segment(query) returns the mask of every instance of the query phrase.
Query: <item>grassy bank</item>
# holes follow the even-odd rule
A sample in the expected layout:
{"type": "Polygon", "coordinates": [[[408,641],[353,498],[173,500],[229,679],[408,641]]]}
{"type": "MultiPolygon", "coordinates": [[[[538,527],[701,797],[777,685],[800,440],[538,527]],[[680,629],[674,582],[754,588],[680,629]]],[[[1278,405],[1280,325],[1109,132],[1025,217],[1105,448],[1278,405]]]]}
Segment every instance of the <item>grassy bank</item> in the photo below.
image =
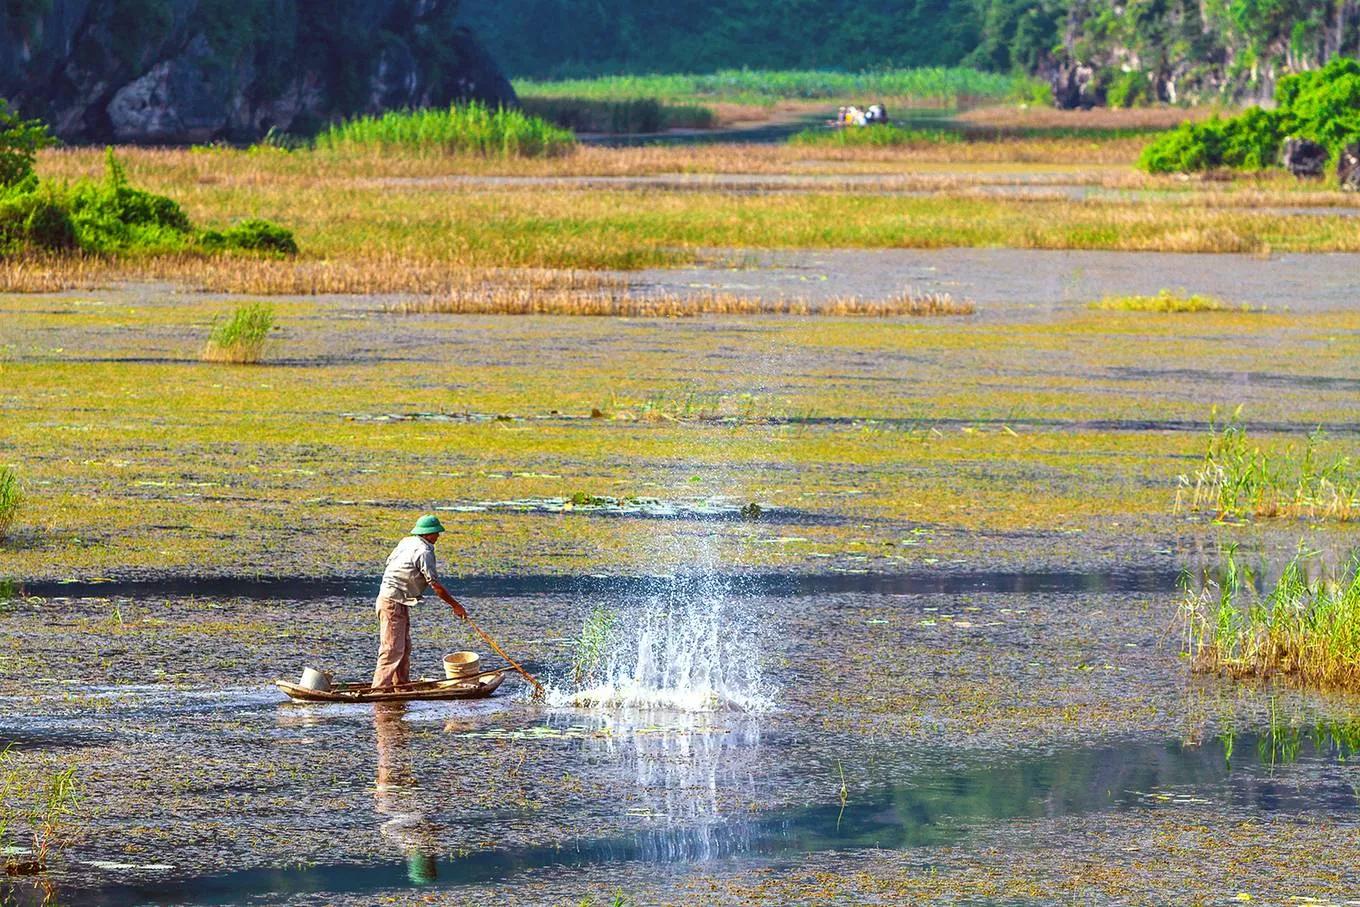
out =
{"type": "Polygon", "coordinates": [[[727,70],[709,74],[614,76],[578,80],[546,81],[514,80],[514,88],[524,98],[578,98],[612,100],[651,98],[668,102],[700,104],[718,102],[752,105],[772,105],[780,101],[815,100],[829,104],[881,102],[898,106],[955,108],[1016,98],[1032,90],[1030,79],[960,68],[931,67],[856,73],[816,70],[765,71],[755,70],[727,70]]]}
{"type": "MultiPolygon", "coordinates": [[[[1290,183],[1259,182],[1203,190],[1127,172],[1051,173],[1036,181],[1014,166],[894,174],[913,154],[899,149],[724,148],[619,151],[583,150],[569,159],[502,162],[401,150],[388,154],[333,155],[327,152],[129,151],[124,155],[129,179],[176,200],[193,222],[226,227],[243,215],[289,224],[303,252],[294,261],[227,264],[188,252],[117,262],[86,258],[10,259],[0,269],[0,284],[19,291],[140,275],[247,293],[436,291],[453,268],[634,269],[683,263],[712,248],[935,248],[953,246],[1201,252],[1360,251],[1353,219],[1341,216],[1284,217],[1255,207],[1296,202],[1342,204],[1351,199],[1299,193],[1290,183]],[[536,184],[459,178],[504,175],[545,176],[716,171],[729,162],[746,163],[749,172],[783,174],[809,158],[820,162],[800,191],[737,193],[698,184],[678,191],[641,184],[636,190],[569,182],[536,184]],[[1023,191],[1056,180],[1169,190],[1164,198],[1071,200],[1023,191]],[[885,169],[885,194],[816,177],[862,174],[865,168],[885,169]],[[982,187],[1010,184],[1021,191],[1009,196],[977,192],[982,187]],[[826,161],[833,154],[844,154],[844,163],[826,161]]],[[[88,151],[44,152],[38,170],[51,181],[80,180],[102,169],[102,155],[88,151]]]]}

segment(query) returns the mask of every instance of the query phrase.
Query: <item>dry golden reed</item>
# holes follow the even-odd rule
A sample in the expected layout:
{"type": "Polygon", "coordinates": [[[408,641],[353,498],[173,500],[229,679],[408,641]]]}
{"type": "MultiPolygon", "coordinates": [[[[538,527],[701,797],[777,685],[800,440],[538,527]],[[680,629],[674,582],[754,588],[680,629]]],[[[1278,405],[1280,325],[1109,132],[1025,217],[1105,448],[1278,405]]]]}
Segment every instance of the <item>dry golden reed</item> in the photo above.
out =
{"type": "Polygon", "coordinates": [[[451,293],[389,304],[388,311],[405,314],[488,314],[682,318],[706,315],[774,315],[891,317],[896,316],[953,316],[974,314],[975,306],[971,300],[956,300],[947,293],[915,293],[910,290],[888,300],[868,300],[857,297],[838,297],[819,302],[800,297],[767,299],[712,292],[691,294],[635,292],[625,281],[603,279],[596,276],[565,273],[557,284],[541,279],[537,285],[507,283],[470,285],[451,293]]]}

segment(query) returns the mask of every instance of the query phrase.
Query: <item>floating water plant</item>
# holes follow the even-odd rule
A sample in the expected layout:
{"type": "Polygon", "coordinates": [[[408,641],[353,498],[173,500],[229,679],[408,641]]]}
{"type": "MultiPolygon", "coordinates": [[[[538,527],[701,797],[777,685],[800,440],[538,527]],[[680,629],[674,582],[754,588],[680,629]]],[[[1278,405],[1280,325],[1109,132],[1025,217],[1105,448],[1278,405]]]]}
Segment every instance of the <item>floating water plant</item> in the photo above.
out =
{"type": "Polygon", "coordinates": [[[1099,301],[1090,303],[1089,307],[1094,309],[1142,312],[1177,313],[1230,311],[1237,308],[1218,298],[1199,294],[1188,295],[1183,292],[1174,293],[1164,288],[1155,295],[1108,296],[1099,301]]]}
{"type": "Polygon", "coordinates": [[[1268,517],[1302,517],[1348,521],[1360,514],[1360,470],[1349,457],[1339,453],[1328,456],[1323,449],[1324,436],[1319,430],[1310,434],[1301,452],[1291,446],[1282,451],[1269,451],[1249,442],[1239,407],[1220,430],[1211,417],[1210,436],[1203,461],[1193,477],[1180,476],[1176,508],[1212,512],[1217,518],[1268,517]]]}
{"type": "Polygon", "coordinates": [[[9,466],[0,466],[0,542],[4,541],[19,511],[23,501],[23,493],[16,472],[9,466]]]}
{"type": "Polygon", "coordinates": [[[1330,577],[1309,578],[1309,568],[1317,554],[1301,549],[1284,567],[1278,580],[1268,592],[1258,595],[1252,571],[1237,562],[1235,549],[1228,550],[1219,578],[1207,582],[1199,591],[1188,590],[1181,606],[1184,635],[1183,649],[1197,672],[1219,672],[1238,677],[1283,675],[1308,686],[1360,690],[1360,556],[1353,556],[1345,568],[1330,577]]]}
{"type": "Polygon", "coordinates": [[[201,356],[205,361],[253,364],[261,361],[268,336],[274,325],[273,307],[265,303],[254,303],[237,308],[229,319],[215,323],[209,340],[201,356]]]}

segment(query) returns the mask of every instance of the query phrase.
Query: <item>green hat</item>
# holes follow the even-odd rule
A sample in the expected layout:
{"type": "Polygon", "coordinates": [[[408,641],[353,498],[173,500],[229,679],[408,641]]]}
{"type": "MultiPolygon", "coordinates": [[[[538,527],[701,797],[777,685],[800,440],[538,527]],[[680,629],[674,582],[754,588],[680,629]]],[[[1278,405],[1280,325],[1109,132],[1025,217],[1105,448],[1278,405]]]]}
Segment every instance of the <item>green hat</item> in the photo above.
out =
{"type": "Polygon", "coordinates": [[[437,517],[433,515],[423,515],[417,521],[415,525],[409,534],[415,536],[442,533],[446,531],[445,528],[437,517]]]}

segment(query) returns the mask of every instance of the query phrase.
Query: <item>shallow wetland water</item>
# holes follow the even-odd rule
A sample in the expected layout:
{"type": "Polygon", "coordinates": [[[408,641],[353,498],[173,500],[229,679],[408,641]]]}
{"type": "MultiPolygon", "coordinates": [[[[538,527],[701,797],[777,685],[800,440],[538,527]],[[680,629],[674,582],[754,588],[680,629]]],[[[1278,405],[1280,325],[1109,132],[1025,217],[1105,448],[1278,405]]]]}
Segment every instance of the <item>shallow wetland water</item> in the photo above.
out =
{"type": "MultiPolygon", "coordinates": [[[[84,768],[87,827],[58,870],[64,903],[371,903],[376,898],[436,895],[452,903],[475,902],[490,892],[519,903],[574,902],[589,892],[607,900],[621,884],[643,903],[689,900],[702,879],[715,886],[699,901],[739,903],[743,885],[805,869],[805,854],[849,877],[891,856],[943,867],[971,847],[1006,842],[1011,870],[994,878],[997,896],[1020,894],[1036,881],[1023,853],[1104,816],[1139,820],[1090,847],[1062,846],[1048,860],[1124,859],[1129,848],[1159,851],[1150,837],[1189,823],[1218,825],[1226,843],[1240,828],[1285,826],[1323,851],[1358,818],[1354,717],[1344,703],[1269,690],[1233,692],[1187,677],[1152,603],[1167,596],[1122,590],[1116,578],[1108,591],[992,591],[980,580],[969,591],[857,592],[699,597],[692,607],[763,628],[747,641],[766,666],[757,684],[730,672],[715,685],[749,698],[703,712],[530,703],[519,690],[481,702],[316,707],[287,703],[259,679],[274,665],[367,666],[372,640],[363,599],[31,599],[6,619],[43,671],[9,692],[0,739],[17,741],[28,759],[74,760],[84,768]]],[[[482,608],[545,677],[570,660],[570,641],[549,635],[583,620],[583,595],[545,594],[489,600],[482,608]]],[[[418,668],[433,668],[439,651],[467,643],[436,608],[417,612],[418,668]]],[[[1088,889],[1094,900],[1175,899],[1185,878],[1152,876],[1088,889]]],[[[1285,892],[1278,880],[1245,867],[1219,894],[1285,892]]],[[[1295,876],[1286,891],[1339,891],[1320,865],[1314,878],[1295,876]]],[[[614,598],[625,615],[646,607],[656,594],[614,598]]],[[[960,895],[977,880],[960,870],[960,895]]]]}
{"type": "MultiPolygon", "coordinates": [[[[0,602],[0,746],[33,773],[78,767],[79,831],[49,872],[61,903],[608,903],[620,891],[636,904],[993,903],[1353,903],[1360,898],[1360,706],[1354,698],[1191,675],[1180,653],[1179,576],[1214,570],[1228,545],[1264,562],[1306,541],[1336,561],[1356,547],[1355,525],[1306,521],[1219,521],[1175,503],[1203,454],[1209,424],[1240,405],[1254,439],[1284,447],[1323,427],[1331,450],[1352,450],[1360,433],[1357,255],[1201,255],[989,249],[714,251],[695,267],[615,274],[643,291],[883,299],[910,287],[976,301],[976,316],[944,318],[721,317],[690,320],[399,315],[385,309],[396,297],[276,297],[280,329],[265,365],[239,369],[198,360],[207,327],[237,300],[155,284],[0,298],[5,460],[15,459],[38,506],[0,551],[0,577],[24,588],[0,602]],[[450,586],[480,622],[553,689],[546,703],[531,702],[515,677],[488,701],[390,706],[289,704],[269,683],[311,665],[356,680],[372,669],[376,570],[412,516],[429,510],[450,524],[438,551],[450,586]],[[1216,295],[1251,310],[1172,316],[1090,310],[1096,298],[1166,289],[1216,295]],[[577,639],[599,605],[617,612],[602,678],[573,699],[577,639]]],[[[416,672],[434,675],[443,652],[484,647],[429,600],[415,611],[416,672]]],[[[10,902],[40,903],[42,893],[20,878],[0,882],[10,902]]]]}

